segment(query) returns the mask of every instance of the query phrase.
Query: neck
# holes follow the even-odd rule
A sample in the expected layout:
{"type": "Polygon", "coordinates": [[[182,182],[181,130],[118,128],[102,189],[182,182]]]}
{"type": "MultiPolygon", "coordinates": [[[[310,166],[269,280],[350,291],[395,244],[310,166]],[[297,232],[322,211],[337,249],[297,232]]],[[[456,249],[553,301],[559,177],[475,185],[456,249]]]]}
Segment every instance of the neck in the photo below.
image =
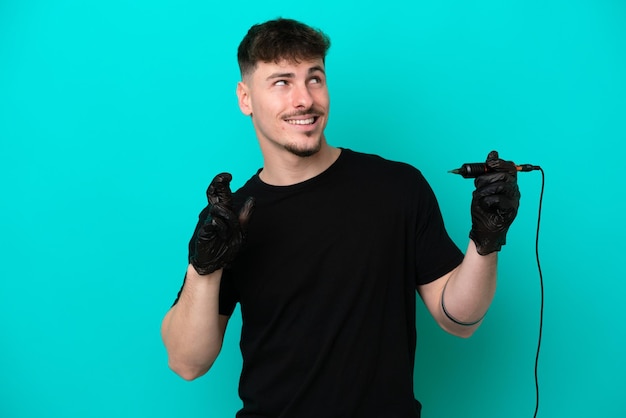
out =
{"type": "Polygon", "coordinates": [[[319,151],[313,155],[306,157],[300,157],[286,151],[278,156],[264,154],[264,166],[259,176],[262,181],[268,184],[276,186],[286,186],[296,184],[312,178],[320,174],[330,167],[337,159],[341,153],[340,149],[328,145],[324,143],[319,151]]]}

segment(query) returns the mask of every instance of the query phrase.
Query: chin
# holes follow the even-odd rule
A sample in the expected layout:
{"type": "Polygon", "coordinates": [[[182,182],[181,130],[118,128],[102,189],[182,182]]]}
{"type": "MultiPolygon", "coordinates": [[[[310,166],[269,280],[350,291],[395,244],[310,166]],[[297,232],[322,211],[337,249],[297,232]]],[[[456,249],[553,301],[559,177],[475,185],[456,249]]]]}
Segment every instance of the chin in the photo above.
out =
{"type": "Polygon", "coordinates": [[[293,152],[296,156],[304,158],[313,156],[314,155],[318,152],[319,152],[319,149],[314,149],[316,150],[300,150],[293,152]]]}
{"type": "Polygon", "coordinates": [[[297,146],[293,144],[287,144],[284,148],[291,153],[299,157],[303,157],[304,158],[312,156],[318,153],[321,149],[322,144],[320,139],[317,144],[307,147],[303,147],[297,146]]]}

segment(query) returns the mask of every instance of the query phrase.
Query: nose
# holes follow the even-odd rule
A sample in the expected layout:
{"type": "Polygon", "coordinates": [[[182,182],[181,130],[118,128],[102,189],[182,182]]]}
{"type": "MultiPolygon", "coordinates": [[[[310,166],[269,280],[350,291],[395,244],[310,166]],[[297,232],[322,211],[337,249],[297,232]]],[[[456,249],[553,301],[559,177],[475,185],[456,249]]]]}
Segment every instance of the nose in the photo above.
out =
{"type": "Polygon", "coordinates": [[[313,103],[313,98],[309,90],[307,85],[303,84],[295,84],[292,90],[292,98],[293,106],[297,108],[302,108],[307,109],[311,107],[313,103]]]}

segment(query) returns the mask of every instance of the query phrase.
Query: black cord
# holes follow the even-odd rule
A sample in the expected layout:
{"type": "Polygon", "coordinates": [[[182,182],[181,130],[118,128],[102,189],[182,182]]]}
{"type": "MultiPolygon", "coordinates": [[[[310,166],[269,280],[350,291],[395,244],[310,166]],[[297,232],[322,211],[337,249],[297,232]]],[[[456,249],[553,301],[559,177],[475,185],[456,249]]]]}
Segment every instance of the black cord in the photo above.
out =
{"type": "Polygon", "coordinates": [[[536,354],[534,371],[536,394],[536,405],[534,414],[534,418],[536,418],[539,410],[539,397],[540,393],[539,388],[538,369],[540,352],[542,339],[543,325],[544,301],[544,290],[543,275],[542,273],[539,255],[539,236],[541,216],[545,181],[545,174],[541,166],[536,168],[541,171],[542,178],[537,224],[536,239],[535,243],[536,259],[540,281],[541,296],[540,307],[539,330],[537,349],[536,354]]]}

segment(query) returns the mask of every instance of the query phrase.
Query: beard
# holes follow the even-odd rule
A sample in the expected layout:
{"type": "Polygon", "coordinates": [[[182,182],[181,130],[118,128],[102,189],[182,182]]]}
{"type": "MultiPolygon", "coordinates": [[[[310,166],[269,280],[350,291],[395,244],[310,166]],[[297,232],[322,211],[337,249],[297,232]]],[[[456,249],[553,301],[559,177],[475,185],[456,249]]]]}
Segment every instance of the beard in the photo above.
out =
{"type": "Polygon", "coordinates": [[[322,144],[322,139],[323,138],[319,137],[316,143],[306,147],[293,143],[289,143],[284,145],[284,149],[289,152],[296,156],[306,158],[314,155],[320,151],[322,144]]]}

